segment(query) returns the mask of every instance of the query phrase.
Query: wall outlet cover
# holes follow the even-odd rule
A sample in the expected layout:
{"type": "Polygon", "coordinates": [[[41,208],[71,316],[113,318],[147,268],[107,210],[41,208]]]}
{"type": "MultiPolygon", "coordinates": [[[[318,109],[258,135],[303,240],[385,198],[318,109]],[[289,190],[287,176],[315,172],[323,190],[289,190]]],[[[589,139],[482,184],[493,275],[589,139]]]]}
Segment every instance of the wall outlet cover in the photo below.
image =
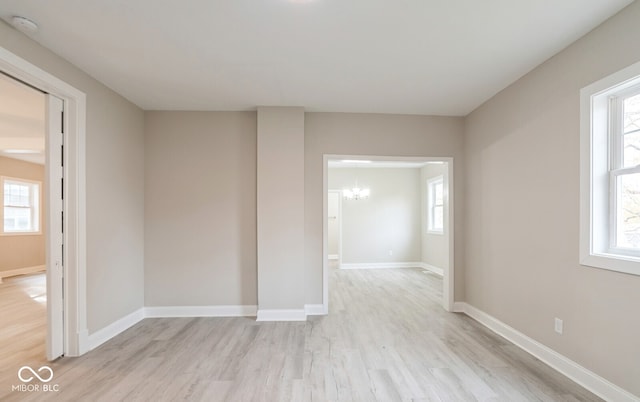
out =
{"type": "Polygon", "coordinates": [[[563,333],[563,320],[559,319],[560,318],[555,318],[554,327],[556,333],[561,334],[563,333]]]}

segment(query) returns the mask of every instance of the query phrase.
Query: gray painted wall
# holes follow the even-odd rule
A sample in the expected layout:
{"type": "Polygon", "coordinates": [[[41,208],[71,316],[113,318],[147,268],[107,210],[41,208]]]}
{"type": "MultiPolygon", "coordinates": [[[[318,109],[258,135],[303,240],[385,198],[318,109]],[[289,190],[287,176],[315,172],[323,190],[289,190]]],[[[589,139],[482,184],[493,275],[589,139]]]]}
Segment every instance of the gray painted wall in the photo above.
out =
{"type": "Polygon", "coordinates": [[[258,271],[258,296],[259,310],[288,309],[302,310],[304,306],[303,279],[304,273],[304,108],[260,107],[258,111],[257,201],[258,271]]]}
{"type": "Polygon", "coordinates": [[[92,333],[127,315],[143,306],[144,280],[143,269],[144,231],[144,116],[142,110],[57,55],[0,21],[0,45],[4,48],[84,92],[87,97],[86,145],[87,231],[87,318],[89,332],[92,333]]]}
{"type": "Polygon", "coordinates": [[[464,300],[464,279],[463,274],[464,256],[462,252],[463,226],[463,177],[455,172],[461,172],[463,167],[463,118],[404,115],[333,113],[305,113],[305,295],[307,304],[318,304],[322,302],[323,222],[323,154],[346,155],[412,156],[454,157],[455,191],[455,245],[456,271],[456,300],[464,300]]]}
{"type": "MultiPolygon", "coordinates": [[[[256,201],[257,171],[268,173],[271,168],[257,169],[257,114],[253,112],[164,112],[146,112],[145,159],[145,299],[148,306],[179,305],[211,305],[256,304],[258,269],[256,233],[256,201]],[[167,183],[185,181],[192,184],[182,184],[199,196],[191,199],[167,192],[167,183]],[[180,211],[201,211],[203,215],[188,215],[180,211]],[[208,212],[205,206],[221,206],[208,212]]],[[[415,156],[459,156],[461,151],[462,119],[382,115],[305,113],[304,225],[304,262],[302,271],[296,271],[296,283],[290,275],[288,284],[297,283],[305,304],[320,304],[322,300],[322,146],[334,144],[335,153],[351,153],[359,147],[368,147],[372,154],[415,156]],[[391,149],[386,134],[393,130],[401,140],[391,149]],[[369,140],[355,133],[368,132],[369,140]],[[318,157],[320,163],[307,166],[318,157]]],[[[293,171],[287,167],[280,182],[287,184],[293,171]]],[[[418,252],[411,257],[420,262],[420,245],[418,239],[418,252]]],[[[288,199],[281,193],[276,198],[280,204],[288,199]]],[[[291,291],[292,285],[281,293],[285,296],[291,291]]],[[[420,213],[415,222],[420,223],[420,213]]]]}
{"type": "Polygon", "coordinates": [[[471,304],[631,392],[640,395],[640,321],[637,317],[640,304],[640,277],[579,265],[579,91],[583,87],[640,60],[640,2],[636,2],[504,90],[472,113],[466,120],[465,220],[466,300],[471,304]],[[553,331],[554,316],[564,319],[564,334],[560,336],[553,331]]]}
{"type": "Polygon", "coordinates": [[[256,255],[256,112],[146,112],[145,120],[145,306],[252,305],[257,304],[256,255]]]}

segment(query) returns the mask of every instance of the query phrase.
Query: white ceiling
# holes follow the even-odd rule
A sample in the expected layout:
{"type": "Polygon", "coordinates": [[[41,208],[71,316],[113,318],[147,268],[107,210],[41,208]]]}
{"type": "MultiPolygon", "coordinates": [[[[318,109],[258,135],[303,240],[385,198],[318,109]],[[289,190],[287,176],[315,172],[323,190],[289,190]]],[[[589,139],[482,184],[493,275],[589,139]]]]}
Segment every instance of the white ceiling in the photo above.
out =
{"type": "Polygon", "coordinates": [[[44,154],[45,144],[45,99],[44,94],[8,77],[0,73],[0,156],[9,157],[35,163],[44,164],[45,158],[44,154]],[[8,153],[7,150],[19,151],[24,153],[8,153]]]}
{"type": "Polygon", "coordinates": [[[151,110],[253,110],[258,105],[303,106],[309,111],[363,112],[450,115],[466,115],[486,100],[629,4],[632,0],[248,0],[55,0],[3,0],[0,6],[0,17],[8,21],[14,15],[26,16],[40,24],[40,31],[32,37],[144,109],[151,110]]]}

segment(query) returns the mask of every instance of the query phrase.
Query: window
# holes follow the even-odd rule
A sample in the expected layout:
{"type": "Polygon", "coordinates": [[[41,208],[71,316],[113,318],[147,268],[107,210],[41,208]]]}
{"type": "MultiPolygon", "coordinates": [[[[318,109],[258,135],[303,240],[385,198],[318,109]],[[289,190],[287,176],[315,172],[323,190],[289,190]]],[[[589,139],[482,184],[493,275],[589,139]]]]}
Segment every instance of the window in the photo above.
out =
{"type": "Polygon", "coordinates": [[[622,253],[638,255],[640,251],[640,85],[629,90],[611,97],[610,116],[612,149],[611,154],[611,212],[612,216],[611,229],[611,247],[622,253]]]}
{"type": "Polygon", "coordinates": [[[431,233],[443,234],[444,222],[444,195],[443,176],[438,176],[438,177],[428,180],[427,184],[428,196],[428,232],[431,233]]]}
{"type": "Polygon", "coordinates": [[[586,265],[640,275],[640,62],[582,89],[581,94],[581,200],[580,263],[586,265]]]}
{"type": "Polygon", "coordinates": [[[3,227],[2,234],[8,235],[17,234],[31,234],[40,233],[40,183],[26,180],[2,177],[3,199],[3,227]]]}

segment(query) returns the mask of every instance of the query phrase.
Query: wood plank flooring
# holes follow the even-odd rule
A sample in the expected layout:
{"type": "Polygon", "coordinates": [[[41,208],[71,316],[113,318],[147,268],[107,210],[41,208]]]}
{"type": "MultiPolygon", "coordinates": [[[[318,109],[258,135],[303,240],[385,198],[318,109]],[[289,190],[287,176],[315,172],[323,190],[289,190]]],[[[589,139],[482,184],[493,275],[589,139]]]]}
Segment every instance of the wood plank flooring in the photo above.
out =
{"type": "Polygon", "coordinates": [[[44,362],[46,335],[46,280],[44,272],[36,274],[5,278],[0,286],[0,386],[0,401],[7,387],[4,380],[8,377],[16,380],[17,370],[21,365],[44,362]]]}
{"type": "MultiPolygon", "coordinates": [[[[46,364],[44,358],[31,359],[36,352],[44,356],[44,347],[29,344],[23,345],[30,351],[2,361],[3,374],[0,378],[0,400],[111,401],[469,401],[596,401],[600,399],[464,315],[445,313],[440,306],[442,279],[419,269],[395,269],[391,270],[332,270],[330,281],[330,316],[309,317],[307,322],[258,322],[250,318],[199,318],[147,319],[81,358],[62,358],[52,364],[59,393],[22,393],[11,391],[11,384],[17,384],[16,371],[23,364],[46,364]]],[[[0,299],[4,300],[5,288],[0,288],[0,299]]]]}

